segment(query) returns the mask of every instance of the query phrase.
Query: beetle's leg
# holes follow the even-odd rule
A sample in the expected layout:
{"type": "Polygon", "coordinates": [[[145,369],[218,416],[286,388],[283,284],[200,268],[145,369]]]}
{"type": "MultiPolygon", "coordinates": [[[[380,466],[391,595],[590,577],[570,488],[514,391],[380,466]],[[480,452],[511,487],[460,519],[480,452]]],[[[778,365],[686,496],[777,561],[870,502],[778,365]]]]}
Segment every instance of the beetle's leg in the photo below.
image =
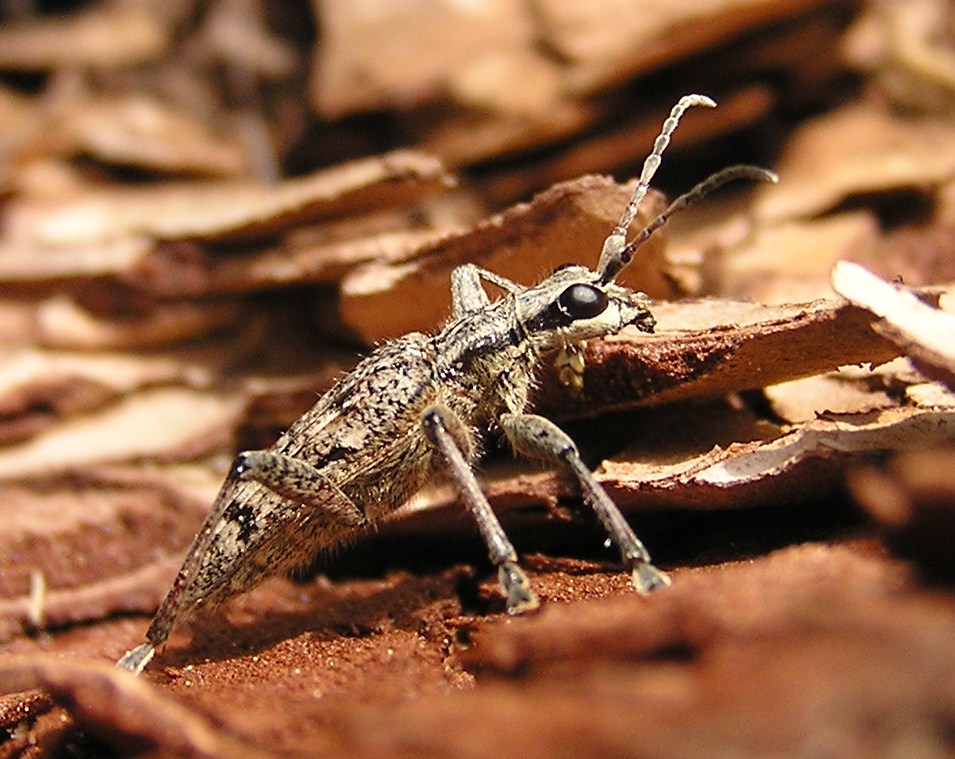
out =
{"type": "Polygon", "coordinates": [[[233,462],[230,478],[256,481],[278,494],[290,500],[317,508],[349,527],[360,527],[366,522],[364,513],[317,468],[300,459],[266,450],[254,450],[240,453],[233,462]],[[333,497],[329,499],[329,492],[334,493],[333,497]]]}
{"type": "Polygon", "coordinates": [[[501,276],[472,264],[465,264],[454,269],[451,274],[452,318],[456,319],[468,314],[482,310],[490,304],[490,300],[481,283],[482,279],[511,294],[515,294],[525,290],[521,286],[501,276]]]}
{"type": "Polygon", "coordinates": [[[624,562],[631,571],[634,588],[642,595],[657,587],[671,583],[669,578],[652,565],[648,551],[637,537],[619,510],[582,460],[576,446],[568,435],[553,423],[542,417],[530,414],[524,415],[503,414],[499,422],[515,451],[524,455],[548,461],[566,463],[578,480],[585,500],[595,512],[612,540],[618,548],[624,562]]]}
{"type": "Polygon", "coordinates": [[[361,528],[366,522],[364,514],[319,470],[306,462],[269,451],[247,451],[237,456],[210,512],[198,533],[176,577],[158,609],[146,633],[147,642],[128,652],[117,662],[117,666],[138,673],[148,664],[157,649],[164,644],[174,626],[188,616],[194,600],[190,600],[191,586],[204,578],[207,570],[202,563],[212,545],[217,546],[218,556],[251,565],[270,561],[265,554],[270,544],[268,540],[235,540],[225,528],[231,523],[237,523],[239,531],[248,530],[271,539],[292,542],[303,534],[299,509],[280,509],[278,500],[268,512],[263,501],[255,510],[236,509],[236,487],[244,480],[254,480],[286,499],[303,504],[346,530],[361,528]],[[258,521],[269,523],[266,529],[258,521]]]}
{"type": "Polygon", "coordinates": [[[516,551],[506,535],[465,458],[457,441],[452,433],[463,428],[462,422],[449,410],[440,406],[433,406],[426,410],[422,417],[422,422],[429,439],[442,455],[447,463],[454,480],[459,487],[464,501],[474,518],[488,550],[491,562],[497,567],[499,580],[506,597],[506,608],[508,613],[515,614],[531,610],[539,606],[539,600],[531,588],[528,579],[518,565],[516,551]]]}

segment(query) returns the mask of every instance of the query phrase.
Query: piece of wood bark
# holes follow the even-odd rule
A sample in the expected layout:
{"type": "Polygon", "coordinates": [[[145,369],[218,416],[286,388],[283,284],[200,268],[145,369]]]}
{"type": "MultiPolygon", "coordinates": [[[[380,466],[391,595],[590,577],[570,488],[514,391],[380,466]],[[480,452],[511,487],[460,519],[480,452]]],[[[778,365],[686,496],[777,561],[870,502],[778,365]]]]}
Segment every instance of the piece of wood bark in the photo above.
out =
{"type": "Polygon", "coordinates": [[[18,70],[46,70],[62,68],[91,67],[109,68],[133,66],[155,60],[169,48],[171,30],[161,23],[159,17],[132,6],[120,4],[106,4],[70,14],[25,21],[7,26],[0,30],[0,68],[18,70]]]}
{"type": "Polygon", "coordinates": [[[172,386],[145,390],[85,415],[71,417],[63,423],[21,443],[0,449],[0,480],[9,481],[99,464],[146,459],[185,459],[227,448],[242,417],[245,399],[239,396],[172,386]]]}
{"type": "Polygon", "coordinates": [[[775,168],[784,181],[772,187],[761,187],[754,204],[754,212],[758,220],[770,222],[817,215],[836,206],[848,197],[901,190],[929,190],[955,178],[955,128],[945,120],[930,117],[906,118],[895,114],[876,104],[862,101],[846,105],[801,124],[790,139],[782,156],[775,168]]]}
{"type": "Polygon", "coordinates": [[[372,209],[405,205],[452,182],[437,159],[410,149],[342,164],[305,177],[288,179],[272,186],[244,181],[215,181],[167,184],[138,188],[91,190],[76,199],[44,202],[17,201],[6,209],[5,230],[11,239],[55,246],[94,244],[128,236],[147,236],[161,240],[233,238],[264,235],[302,220],[365,212],[372,209]]]}
{"type": "Polygon", "coordinates": [[[465,69],[484,56],[531,46],[534,32],[532,11],[518,0],[494,0],[478,6],[467,6],[445,0],[426,0],[400,5],[381,0],[372,0],[360,8],[349,3],[331,4],[317,2],[313,4],[324,36],[315,58],[310,89],[312,102],[317,111],[327,117],[338,117],[354,111],[409,104],[435,99],[457,69],[465,69]]]}
{"type": "Polygon", "coordinates": [[[833,288],[851,302],[870,311],[882,319],[872,324],[872,328],[896,344],[926,376],[944,383],[950,390],[955,388],[955,315],[927,305],[912,292],[885,282],[858,265],[844,261],[838,263],[832,270],[833,288]]]}
{"type": "Polygon", "coordinates": [[[567,417],[584,416],[643,405],[655,405],[702,397],[713,397],[833,370],[844,364],[884,362],[900,354],[897,347],[872,332],[873,316],[864,310],[832,300],[774,306],[714,299],[656,304],[652,307],[659,323],[655,334],[643,334],[629,328],[617,335],[589,343],[584,353],[587,368],[583,393],[574,399],[552,378],[544,380],[537,407],[567,417]]]}
{"type": "Polygon", "coordinates": [[[181,561],[181,555],[205,515],[219,485],[221,473],[207,466],[153,466],[91,467],[66,475],[44,474],[34,478],[0,484],[5,531],[0,540],[0,639],[6,640],[43,629],[103,619],[115,613],[148,612],[156,607],[181,561]],[[41,576],[45,590],[37,599],[32,598],[31,576],[41,576]]]}

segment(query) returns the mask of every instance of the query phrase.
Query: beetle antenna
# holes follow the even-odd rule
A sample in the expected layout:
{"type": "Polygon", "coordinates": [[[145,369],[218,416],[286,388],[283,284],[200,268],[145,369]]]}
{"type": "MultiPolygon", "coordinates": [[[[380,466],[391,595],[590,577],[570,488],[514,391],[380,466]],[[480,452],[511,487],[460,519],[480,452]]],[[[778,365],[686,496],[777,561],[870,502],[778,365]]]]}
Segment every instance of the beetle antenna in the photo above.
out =
{"type": "Polygon", "coordinates": [[[619,263],[619,255],[626,245],[626,235],[641,202],[649,189],[652,179],[660,165],[663,153],[669,144],[673,133],[677,127],[684,112],[692,106],[716,107],[715,101],[705,95],[693,94],[682,97],[671,111],[654,143],[653,149],[644,162],[639,180],[635,188],[618,224],[604,242],[597,269],[602,281],[609,282],[622,267],[619,263]],[[613,265],[617,265],[611,274],[607,272],[613,265]]]}
{"type": "Polygon", "coordinates": [[[603,281],[607,282],[631,261],[634,253],[655,231],[664,226],[673,214],[691,206],[725,184],[740,179],[778,183],[778,177],[776,173],[758,166],[741,164],[728,167],[713,174],[696,185],[692,189],[676,198],[667,208],[652,220],[620,251],[616,261],[617,267],[610,273],[610,266],[603,276],[603,281]]]}

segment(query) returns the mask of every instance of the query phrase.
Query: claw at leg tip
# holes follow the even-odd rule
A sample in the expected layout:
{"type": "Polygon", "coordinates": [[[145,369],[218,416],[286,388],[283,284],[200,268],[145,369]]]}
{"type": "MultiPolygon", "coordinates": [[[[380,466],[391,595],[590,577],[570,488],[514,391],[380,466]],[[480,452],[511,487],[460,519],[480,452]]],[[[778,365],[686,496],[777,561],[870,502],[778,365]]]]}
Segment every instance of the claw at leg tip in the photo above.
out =
{"type": "Polygon", "coordinates": [[[645,563],[640,563],[633,568],[632,577],[632,581],[634,588],[639,595],[647,595],[656,588],[670,585],[673,582],[667,574],[659,570],[651,564],[645,563]]]}
{"type": "Polygon", "coordinates": [[[506,610],[509,615],[517,615],[536,610],[541,605],[538,596],[529,588],[525,588],[515,592],[509,592],[506,602],[506,610]]]}
{"type": "Polygon", "coordinates": [[[139,675],[152,659],[155,653],[155,648],[147,642],[125,653],[116,663],[117,667],[128,671],[135,675],[139,675]]]}
{"type": "Polygon", "coordinates": [[[540,601],[532,589],[526,576],[517,564],[510,562],[506,562],[499,567],[499,580],[506,596],[506,610],[509,615],[516,615],[531,611],[539,607],[540,601]]]}

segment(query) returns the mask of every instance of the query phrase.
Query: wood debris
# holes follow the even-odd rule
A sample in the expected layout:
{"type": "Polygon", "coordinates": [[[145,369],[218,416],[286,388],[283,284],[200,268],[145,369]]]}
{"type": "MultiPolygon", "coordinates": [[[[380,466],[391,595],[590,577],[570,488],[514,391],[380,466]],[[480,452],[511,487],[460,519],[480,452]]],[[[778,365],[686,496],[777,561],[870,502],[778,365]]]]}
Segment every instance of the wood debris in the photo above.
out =
{"type": "Polygon", "coordinates": [[[700,3],[538,0],[277,3],[271,0],[152,4],[129,0],[7,5],[0,16],[0,545],[0,758],[37,755],[276,756],[465,756],[481,751],[552,757],[573,753],[659,756],[882,755],[901,746],[920,757],[950,754],[953,603],[955,364],[951,295],[955,241],[955,17],[945,0],[710,0],[700,3]],[[539,616],[506,620],[474,531],[451,487],[438,481],[405,504],[371,537],[316,565],[334,578],[276,579],[200,622],[202,635],[175,638],[138,682],[108,665],[141,636],[237,451],[266,446],[376,343],[411,330],[436,331],[449,316],[451,270],[469,262],[526,285],[565,262],[594,263],[669,108],[685,92],[711,94],[721,107],[687,113],[640,212],[643,223],[713,170],[744,161],[778,171],[779,185],[728,187],[678,216],[641,249],[623,282],[652,296],[655,333],[624,332],[583,346],[584,387],[573,393],[559,382],[550,356],[541,367],[534,408],[568,428],[588,463],[675,581],[666,592],[637,600],[569,478],[489,444],[479,476],[545,603],[539,616]],[[596,721],[580,723],[580,703],[588,703],[596,721]]]}
{"type": "Polygon", "coordinates": [[[18,637],[36,627],[31,620],[34,574],[40,574],[46,587],[41,612],[48,627],[100,619],[111,614],[147,610],[159,601],[176,569],[175,550],[193,536],[222,475],[213,467],[193,465],[87,467],[83,474],[46,475],[41,481],[24,472],[20,481],[0,484],[4,498],[2,510],[6,531],[0,543],[0,558],[7,569],[0,581],[0,641],[18,637]],[[109,569],[97,558],[103,549],[96,535],[110,532],[117,541],[109,551],[109,569]]]}
{"type": "Polygon", "coordinates": [[[106,163],[122,166],[134,166],[158,172],[205,174],[213,176],[236,176],[246,173],[246,158],[237,142],[216,134],[189,116],[171,109],[162,102],[141,96],[120,100],[82,100],[60,113],[58,128],[51,130],[50,143],[60,153],[74,152],[91,156],[106,163]]]}
{"type": "Polygon", "coordinates": [[[874,329],[894,341],[926,376],[940,381],[955,390],[955,319],[950,313],[923,303],[916,295],[885,283],[859,266],[841,261],[833,270],[833,288],[853,303],[868,309],[884,320],[873,325],[874,329]]]}
{"type": "Polygon", "coordinates": [[[569,400],[552,384],[545,386],[538,402],[544,408],[563,416],[588,415],[589,410],[623,408],[721,395],[769,386],[783,381],[833,371],[843,364],[881,363],[897,356],[899,350],[871,331],[872,317],[864,311],[829,300],[774,307],[717,299],[661,305],[655,310],[660,328],[654,335],[638,334],[632,329],[588,346],[584,354],[589,371],[581,397],[569,400]]]}
{"type": "Polygon", "coordinates": [[[125,6],[121,3],[105,4],[63,17],[23,21],[0,30],[0,68],[20,70],[44,70],[75,66],[84,66],[110,68],[132,66],[157,59],[169,46],[169,31],[156,17],[133,6],[125,6]]]}
{"type": "Polygon", "coordinates": [[[955,56],[949,35],[955,22],[950,4],[942,0],[906,0],[891,2],[884,0],[868,4],[847,34],[844,45],[845,57],[853,65],[871,75],[873,84],[900,106],[941,114],[955,114],[955,56]]]}
{"type": "Polygon", "coordinates": [[[950,446],[939,450],[899,453],[885,468],[868,467],[855,470],[849,480],[853,495],[882,527],[894,552],[913,560],[926,580],[950,585],[955,577],[951,551],[953,506],[951,469],[955,456],[950,446]]]}
{"type": "Polygon", "coordinates": [[[248,182],[213,182],[144,187],[136,191],[116,189],[84,193],[82,197],[59,202],[19,203],[7,210],[4,227],[12,239],[50,245],[106,243],[129,235],[146,235],[163,240],[234,237],[265,234],[271,230],[298,221],[405,203],[444,186],[450,181],[438,161],[431,157],[406,150],[347,164],[306,177],[291,179],[274,188],[248,182]]]}
{"type": "Polygon", "coordinates": [[[787,180],[771,188],[762,188],[754,209],[758,218],[769,222],[821,214],[854,195],[892,192],[907,188],[930,189],[951,180],[955,174],[955,129],[945,120],[928,117],[916,119],[900,117],[872,103],[852,104],[808,122],[795,134],[777,168],[787,180]]]}

